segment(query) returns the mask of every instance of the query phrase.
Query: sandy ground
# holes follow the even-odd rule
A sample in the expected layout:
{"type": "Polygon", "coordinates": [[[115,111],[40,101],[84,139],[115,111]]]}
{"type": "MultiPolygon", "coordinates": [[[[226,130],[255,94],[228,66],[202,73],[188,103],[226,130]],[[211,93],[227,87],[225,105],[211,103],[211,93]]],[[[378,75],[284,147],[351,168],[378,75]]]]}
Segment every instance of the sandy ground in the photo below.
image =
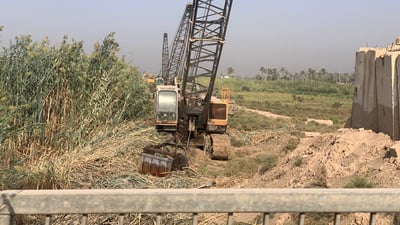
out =
{"type": "MultiPolygon", "coordinates": [[[[312,133],[307,134],[301,140],[297,148],[279,159],[276,167],[262,175],[256,174],[251,178],[233,182],[228,179],[220,182],[232,185],[229,187],[240,188],[342,188],[350,184],[356,177],[361,178],[371,183],[374,187],[381,188],[400,188],[400,163],[397,157],[399,151],[395,149],[391,148],[395,143],[388,135],[381,133],[376,133],[370,130],[341,128],[335,132],[326,134],[312,133]]],[[[369,214],[358,213],[345,216],[342,220],[342,224],[368,224],[369,220],[369,214]]],[[[272,219],[272,224],[295,224],[296,218],[288,214],[279,214],[272,219]]],[[[383,214],[378,217],[377,224],[393,224],[393,216],[383,214]]],[[[250,224],[254,223],[254,215],[240,215],[235,219],[250,224]]],[[[288,117],[277,115],[267,112],[262,112],[249,109],[245,109],[272,118],[280,118],[289,119],[288,117]]],[[[329,121],[319,120],[318,123],[326,125],[331,125],[329,121]]],[[[248,151],[252,151],[255,146],[247,146],[248,151]]],[[[266,150],[269,146],[263,146],[266,150]]],[[[308,122],[314,120],[309,118],[308,122]]],[[[264,148],[261,145],[257,148],[264,148]]]]}
{"type": "MultiPolygon", "coordinates": [[[[275,114],[270,112],[257,110],[251,109],[241,106],[234,106],[238,109],[256,113],[263,116],[273,119],[291,119],[291,117],[282,115],[275,114]]],[[[314,122],[323,125],[333,126],[333,121],[331,120],[325,120],[319,119],[309,118],[304,122],[307,123],[314,122]]]]}

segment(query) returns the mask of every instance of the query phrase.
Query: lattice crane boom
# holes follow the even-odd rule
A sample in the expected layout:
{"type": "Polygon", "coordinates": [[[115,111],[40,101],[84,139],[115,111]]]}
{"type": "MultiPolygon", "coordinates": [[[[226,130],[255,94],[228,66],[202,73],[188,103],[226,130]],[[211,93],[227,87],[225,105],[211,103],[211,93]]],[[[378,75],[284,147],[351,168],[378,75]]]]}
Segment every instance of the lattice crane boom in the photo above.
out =
{"type": "Polygon", "coordinates": [[[168,35],[169,34],[165,33],[163,35],[163,40],[162,57],[162,64],[161,75],[164,81],[167,79],[168,79],[168,72],[169,68],[168,67],[169,57],[168,40],[168,35]]]}
{"type": "Polygon", "coordinates": [[[213,90],[222,51],[225,40],[226,32],[231,10],[233,0],[193,0],[193,14],[190,22],[191,26],[186,56],[185,66],[183,74],[182,91],[181,89],[182,96],[185,100],[187,112],[186,113],[190,115],[199,116],[207,110],[213,90]],[[197,80],[201,77],[205,77],[207,85],[201,85],[197,80]]]}
{"type": "Polygon", "coordinates": [[[174,132],[173,137],[158,145],[151,145],[144,147],[140,158],[139,171],[159,176],[165,176],[171,169],[181,169],[188,166],[189,149],[194,146],[208,153],[212,159],[220,159],[225,160],[229,158],[230,148],[230,139],[227,133],[229,104],[227,101],[212,97],[216,77],[223,46],[225,42],[225,37],[232,4],[233,0],[193,0],[192,4],[187,5],[176,36],[167,68],[168,74],[163,71],[164,85],[157,85],[155,105],[156,130],[174,132]],[[182,78],[182,83],[174,83],[175,78],[182,78]],[[199,79],[203,81],[204,85],[200,84],[199,79]]]}
{"type": "Polygon", "coordinates": [[[173,42],[170,54],[168,66],[168,70],[167,79],[165,79],[165,84],[170,85],[174,84],[174,79],[177,78],[181,81],[184,67],[185,55],[188,42],[188,38],[190,26],[189,22],[193,12],[193,4],[187,4],[186,6],[173,42]]]}

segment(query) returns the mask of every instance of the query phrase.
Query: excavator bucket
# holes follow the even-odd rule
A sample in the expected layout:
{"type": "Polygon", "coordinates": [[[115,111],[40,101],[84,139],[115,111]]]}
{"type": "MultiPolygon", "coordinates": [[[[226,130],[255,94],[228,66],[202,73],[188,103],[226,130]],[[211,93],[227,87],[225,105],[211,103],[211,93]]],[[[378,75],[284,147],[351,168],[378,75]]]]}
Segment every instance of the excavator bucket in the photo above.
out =
{"type": "Polygon", "coordinates": [[[143,151],[140,155],[138,168],[139,172],[145,174],[149,174],[161,177],[165,176],[171,172],[171,170],[177,170],[182,168],[188,165],[188,161],[186,155],[186,151],[182,146],[178,146],[173,143],[167,142],[157,145],[150,145],[143,148],[143,151]]]}
{"type": "Polygon", "coordinates": [[[172,163],[173,159],[143,152],[140,154],[139,163],[139,172],[143,173],[144,174],[150,174],[156,176],[162,177],[166,175],[171,171],[172,163]]]}

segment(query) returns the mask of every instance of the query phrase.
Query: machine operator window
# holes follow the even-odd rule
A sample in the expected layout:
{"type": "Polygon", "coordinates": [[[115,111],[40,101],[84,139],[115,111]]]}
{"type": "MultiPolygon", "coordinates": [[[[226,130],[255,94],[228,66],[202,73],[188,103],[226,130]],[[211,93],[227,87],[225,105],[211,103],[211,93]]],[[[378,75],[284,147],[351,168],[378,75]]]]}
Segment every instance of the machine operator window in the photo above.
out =
{"type": "Polygon", "coordinates": [[[158,111],[161,112],[175,112],[177,107],[177,93],[173,91],[162,91],[158,92],[158,111]]]}
{"type": "Polygon", "coordinates": [[[209,115],[210,119],[226,119],[226,105],[224,104],[211,104],[210,107],[210,113],[209,115]]]}

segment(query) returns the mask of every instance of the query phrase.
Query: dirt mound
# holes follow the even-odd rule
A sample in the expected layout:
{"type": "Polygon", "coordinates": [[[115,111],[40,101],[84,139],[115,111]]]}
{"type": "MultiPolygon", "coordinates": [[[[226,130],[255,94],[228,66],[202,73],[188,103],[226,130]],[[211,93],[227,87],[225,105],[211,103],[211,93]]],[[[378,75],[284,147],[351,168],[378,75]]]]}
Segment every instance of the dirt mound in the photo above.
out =
{"type": "Polygon", "coordinates": [[[256,176],[245,185],[247,187],[292,187],[296,188],[307,187],[317,187],[338,188],[346,186],[354,177],[362,177],[373,183],[375,187],[398,187],[400,183],[400,179],[396,175],[398,172],[399,164],[395,158],[386,157],[388,150],[394,143],[389,136],[384,134],[362,129],[339,129],[337,132],[325,134],[310,138],[303,138],[297,148],[293,151],[280,159],[278,166],[261,176],[256,176]]]}
{"type": "MultiPolygon", "coordinates": [[[[331,188],[358,187],[352,182],[357,178],[362,178],[361,181],[367,181],[374,187],[378,187],[387,188],[400,186],[400,179],[398,175],[400,167],[400,163],[396,161],[398,159],[391,156],[389,148],[394,144],[390,137],[382,133],[376,133],[370,130],[358,129],[340,129],[334,133],[329,133],[302,138],[297,148],[280,159],[276,167],[262,175],[256,175],[252,178],[235,185],[236,187],[249,188],[331,188]]],[[[346,214],[342,219],[344,224],[368,224],[369,218],[369,213],[346,214]]],[[[275,215],[271,222],[274,224],[295,224],[297,220],[297,215],[285,213],[280,213],[275,215]]],[[[377,224],[393,224],[394,219],[391,215],[383,214],[378,214],[377,224]]],[[[253,222],[256,215],[249,215],[245,216],[237,216],[236,220],[250,224],[253,222]]],[[[322,218],[308,218],[308,219],[332,221],[333,219],[326,215],[322,218]]]]}

